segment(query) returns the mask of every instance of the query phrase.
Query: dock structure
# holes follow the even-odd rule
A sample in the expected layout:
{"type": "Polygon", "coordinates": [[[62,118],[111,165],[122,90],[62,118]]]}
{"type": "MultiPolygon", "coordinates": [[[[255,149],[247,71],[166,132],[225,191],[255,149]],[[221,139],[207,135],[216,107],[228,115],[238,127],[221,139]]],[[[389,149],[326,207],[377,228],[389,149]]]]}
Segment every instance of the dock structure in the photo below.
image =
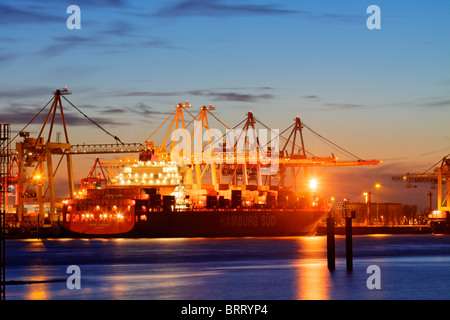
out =
{"type": "Polygon", "coordinates": [[[433,187],[437,187],[437,203],[436,210],[432,210],[432,193],[428,191],[428,218],[431,228],[434,233],[450,233],[450,154],[445,156],[423,173],[417,174],[406,173],[405,175],[391,177],[395,181],[399,181],[406,182],[406,188],[416,188],[417,186],[411,183],[430,183],[433,187]]]}

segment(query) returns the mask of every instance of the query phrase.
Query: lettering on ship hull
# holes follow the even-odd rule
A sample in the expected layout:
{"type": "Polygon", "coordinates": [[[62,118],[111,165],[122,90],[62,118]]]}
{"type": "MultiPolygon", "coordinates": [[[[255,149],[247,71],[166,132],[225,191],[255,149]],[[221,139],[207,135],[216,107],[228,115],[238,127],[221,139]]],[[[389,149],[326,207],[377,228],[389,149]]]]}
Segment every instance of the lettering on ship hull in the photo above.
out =
{"type": "Polygon", "coordinates": [[[260,227],[275,227],[277,220],[275,215],[264,215],[248,214],[243,215],[229,215],[220,217],[220,228],[244,228],[251,227],[255,228],[260,227]]]}

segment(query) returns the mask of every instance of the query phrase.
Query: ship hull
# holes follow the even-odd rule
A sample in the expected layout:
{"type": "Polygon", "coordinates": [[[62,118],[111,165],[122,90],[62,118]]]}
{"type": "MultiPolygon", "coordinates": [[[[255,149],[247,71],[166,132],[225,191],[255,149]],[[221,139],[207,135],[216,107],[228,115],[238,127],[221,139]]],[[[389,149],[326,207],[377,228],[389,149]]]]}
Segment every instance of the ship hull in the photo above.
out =
{"type": "Polygon", "coordinates": [[[444,221],[434,221],[430,223],[430,226],[433,234],[450,234],[450,222],[444,221]]]}
{"type": "Polygon", "coordinates": [[[209,211],[191,212],[155,213],[148,215],[147,221],[137,222],[131,233],[141,236],[164,237],[234,237],[267,236],[292,236],[308,234],[314,232],[318,223],[325,214],[322,212],[314,212],[286,211],[280,210],[278,211],[209,211]]]}
{"type": "Polygon", "coordinates": [[[246,210],[231,210],[221,211],[209,210],[170,212],[157,212],[147,213],[144,218],[137,216],[134,225],[128,231],[118,232],[117,225],[113,224],[92,224],[84,227],[65,225],[69,236],[97,237],[147,238],[202,237],[276,237],[309,235],[316,231],[317,225],[327,212],[321,211],[279,210],[275,209],[258,211],[246,210]]]}

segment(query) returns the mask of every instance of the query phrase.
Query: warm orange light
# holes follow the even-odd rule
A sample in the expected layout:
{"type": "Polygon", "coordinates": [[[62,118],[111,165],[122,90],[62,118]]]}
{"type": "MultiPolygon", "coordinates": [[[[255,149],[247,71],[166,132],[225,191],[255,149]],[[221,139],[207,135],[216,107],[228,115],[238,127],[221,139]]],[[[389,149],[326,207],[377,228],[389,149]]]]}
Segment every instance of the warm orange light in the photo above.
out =
{"type": "Polygon", "coordinates": [[[368,203],[369,199],[369,193],[368,192],[364,192],[363,194],[365,197],[365,202],[368,203]]]}
{"type": "Polygon", "coordinates": [[[309,183],[309,186],[312,191],[315,191],[317,189],[318,183],[317,179],[311,179],[309,183]]]}
{"type": "MultiPolygon", "coordinates": [[[[332,275],[327,268],[326,263],[321,259],[312,258],[308,264],[301,260],[293,261],[292,265],[296,268],[292,270],[295,271],[296,280],[293,284],[293,289],[296,295],[296,299],[303,300],[326,300],[330,298],[333,288],[333,284],[332,275]]],[[[320,252],[321,248],[326,247],[326,237],[310,237],[306,238],[300,237],[299,241],[302,247],[308,248],[309,252],[320,252]]]]}

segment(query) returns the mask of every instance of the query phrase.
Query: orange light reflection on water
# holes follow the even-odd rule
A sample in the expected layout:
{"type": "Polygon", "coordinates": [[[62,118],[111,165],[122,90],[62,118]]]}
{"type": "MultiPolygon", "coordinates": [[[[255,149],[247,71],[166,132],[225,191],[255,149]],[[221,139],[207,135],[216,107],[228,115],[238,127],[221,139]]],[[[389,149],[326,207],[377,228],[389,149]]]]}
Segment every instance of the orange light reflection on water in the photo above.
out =
{"type": "MultiPolygon", "coordinates": [[[[27,293],[26,300],[48,300],[49,298],[48,292],[49,292],[48,284],[46,283],[33,283],[35,284],[31,284],[27,285],[29,289],[27,293]]],[[[33,280],[36,281],[43,281],[47,279],[44,277],[34,277],[33,280]]]]}
{"type": "Polygon", "coordinates": [[[330,299],[330,295],[333,284],[330,272],[327,267],[326,252],[326,237],[299,237],[298,240],[303,252],[305,252],[305,248],[311,255],[305,259],[300,259],[293,264],[296,268],[296,298],[300,300],[326,300],[330,299]],[[324,247],[325,249],[325,258],[323,257],[324,247]]]}
{"type": "Polygon", "coordinates": [[[379,238],[384,237],[392,237],[392,235],[390,234],[369,234],[366,236],[371,237],[381,237],[379,238]]]}

